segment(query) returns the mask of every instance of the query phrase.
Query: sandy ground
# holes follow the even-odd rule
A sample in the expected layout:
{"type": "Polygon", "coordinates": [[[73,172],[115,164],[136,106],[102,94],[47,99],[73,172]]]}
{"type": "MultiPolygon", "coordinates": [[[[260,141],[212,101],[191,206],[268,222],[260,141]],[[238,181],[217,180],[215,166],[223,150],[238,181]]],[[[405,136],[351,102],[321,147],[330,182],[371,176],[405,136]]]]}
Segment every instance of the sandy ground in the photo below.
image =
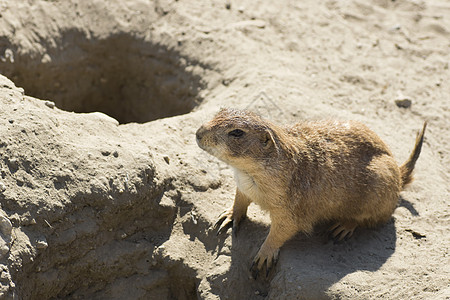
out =
{"type": "Polygon", "coordinates": [[[449,216],[450,128],[450,2],[437,0],[375,1],[218,1],[0,1],[0,137],[0,299],[436,299],[450,299],[449,216]],[[426,119],[429,123],[421,156],[417,164],[414,183],[403,193],[391,222],[377,229],[360,229],[349,242],[335,246],[317,233],[307,237],[300,234],[282,247],[279,261],[273,274],[267,279],[251,280],[248,267],[269,229],[269,216],[253,204],[237,238],[227,234],[217,236],[209,229],[220,213],[232,203],[235,186],[230,168],[196,147],[194,132],[223,106],[250,109],[280,124],[305,119],[354,119],[364,122],[388,144],[400,164],[407,158],[413,146],[415,135],[426,119]]]}

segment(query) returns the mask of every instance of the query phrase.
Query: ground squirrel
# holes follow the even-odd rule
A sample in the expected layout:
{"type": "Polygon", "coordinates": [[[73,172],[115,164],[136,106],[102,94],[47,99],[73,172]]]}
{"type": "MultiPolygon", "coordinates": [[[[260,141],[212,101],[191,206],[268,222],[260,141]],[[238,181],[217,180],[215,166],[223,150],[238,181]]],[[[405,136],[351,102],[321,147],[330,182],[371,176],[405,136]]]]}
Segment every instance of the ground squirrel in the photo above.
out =
{"type": "Polygon", "coordinates": [[[200,127],[196,133],[197,144],[204,150],[233,167],[237,188],[233,206],[221,215],[215,226],[222,233],[232,226],[235,232],[240,222],[246,215],[248,205],[253,202],[270,213],[271,225],[269,234],[254,259],[251,268],[254,278],[266,264],[266,275],[279,256],[279,248],[298,232],[310,233],[317,223],[327,221],[334,225],[330,228],[330,234],[335,241],[345,240],[351,236],[357,226],[371,227],[388,221],[397,205],[400,191],[412,181],[412,172],[421,150],[426,123],[416,139],[414,150],[408,160],[399,167],[391,152],[382,140],[362,123],[355,121],[329,121],[303,122],[290,126],[281,126],[274,124],[247,110],[222,109],[213,119],[200,127]]]}

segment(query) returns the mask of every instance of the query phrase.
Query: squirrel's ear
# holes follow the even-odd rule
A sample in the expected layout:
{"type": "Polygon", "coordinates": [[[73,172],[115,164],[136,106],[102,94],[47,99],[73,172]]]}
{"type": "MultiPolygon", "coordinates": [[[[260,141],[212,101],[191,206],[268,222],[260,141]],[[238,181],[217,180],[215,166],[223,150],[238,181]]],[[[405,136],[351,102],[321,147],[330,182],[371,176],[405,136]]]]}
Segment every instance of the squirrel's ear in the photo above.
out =
{"type": "Polygon", "coordinates": [[[264,148],[264,149],[268,149],[274,146],[275,145],[275,141],[273,135],[270,130],[265,130],[265,131],[262,136],[262,140],[261,141],[264,148]]]}

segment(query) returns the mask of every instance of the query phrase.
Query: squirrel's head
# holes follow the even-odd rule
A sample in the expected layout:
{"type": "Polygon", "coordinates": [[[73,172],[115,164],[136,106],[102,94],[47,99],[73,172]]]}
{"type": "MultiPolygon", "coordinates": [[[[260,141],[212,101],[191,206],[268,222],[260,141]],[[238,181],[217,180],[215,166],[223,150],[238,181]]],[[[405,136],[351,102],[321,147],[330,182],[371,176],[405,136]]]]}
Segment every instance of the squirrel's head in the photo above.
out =
{"type": "Polygon", "coordinates": [[[256,114],[246,110],[241,110],[222,108],[212,120],[204,124],[197,130],[196,135],[197,144],[204,150],[232,166],[238,168],[246,165],[263,162],[269,158],[272,154],[277,152],[277,139],[273,129],[275,125],[263,119],[256,114]]]}

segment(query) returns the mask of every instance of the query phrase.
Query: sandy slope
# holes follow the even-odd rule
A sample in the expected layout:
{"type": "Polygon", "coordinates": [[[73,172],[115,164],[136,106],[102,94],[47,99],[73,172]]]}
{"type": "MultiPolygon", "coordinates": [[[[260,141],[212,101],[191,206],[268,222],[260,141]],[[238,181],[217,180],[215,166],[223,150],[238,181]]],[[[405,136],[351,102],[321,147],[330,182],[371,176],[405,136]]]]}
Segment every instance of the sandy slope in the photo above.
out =
{"type": "Polygon", "coordinates": [[[446,1],[274,1],[220,1],[132,1],[0,1],[0,73],[15,82],[0,76],[0,239],[0,294],[3,298],[36,299],[60,298],[125,299],[450,299],[449,245],[450,99],[450,4],[446,1]],[[225,165],[201,151],[194,142],[195,130],[222,106],[249,108],[282,124],[301,119],[333,118],[362,120],[386,141],[400,163],[407,158],[424,119],[429,122],[422,154],[416,166],[416,180],[403,194],[392,221],[377,230],[360,230],[350,242],[340,245],[325,242],[324,237],[299,235],[284,246],[276,270],[268,280],[249,278],[248,267],[268,231],[268,216],[253,205],[236,239],[230,235],[216,236],[209,228],[219,213],[231,204],[235,187],[231,172],[225,165]],[[409,99],[412,104],[407,108],[398,107],[395,101],[409,99]],[[119,121],[99,113],[70,113],[102,110],[119,121]],[[28,96],[55,102],[46,102],[28,96]]]}

